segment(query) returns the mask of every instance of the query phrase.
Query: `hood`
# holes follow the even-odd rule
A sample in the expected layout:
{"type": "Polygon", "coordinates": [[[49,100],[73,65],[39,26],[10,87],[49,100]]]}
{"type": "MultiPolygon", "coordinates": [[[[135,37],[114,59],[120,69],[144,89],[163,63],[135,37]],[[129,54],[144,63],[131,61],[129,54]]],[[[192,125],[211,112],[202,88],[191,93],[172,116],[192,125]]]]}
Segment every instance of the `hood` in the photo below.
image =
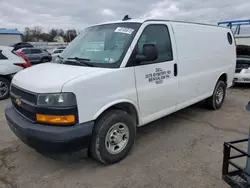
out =
{"type": "Polygon", "coordinates": [[[80,66],[65,65],[61,64],[51,63],[44,63],[27,68],[19,72],[13,77],[12,84],[24,89],[30,91],[37,93],[46,93],[61,92],[62,86],[67,82],[77,77],[81,76],[101,70],[101,68],[86,67],[80,66]]]}

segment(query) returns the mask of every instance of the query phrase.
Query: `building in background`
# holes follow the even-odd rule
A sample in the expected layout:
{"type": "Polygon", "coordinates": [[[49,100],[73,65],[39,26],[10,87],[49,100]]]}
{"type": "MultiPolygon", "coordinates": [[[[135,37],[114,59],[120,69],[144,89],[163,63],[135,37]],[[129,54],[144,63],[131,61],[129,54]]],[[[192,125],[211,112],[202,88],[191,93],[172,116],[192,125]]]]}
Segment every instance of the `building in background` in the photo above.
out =
{"type": "Polygon", "coordinates": [[[12,45],[16,43],[23,42],[23,34],[17,30],[16,29],[12,29],[0,28],[0,45],[4,45],[8,46],[12,45]]]}

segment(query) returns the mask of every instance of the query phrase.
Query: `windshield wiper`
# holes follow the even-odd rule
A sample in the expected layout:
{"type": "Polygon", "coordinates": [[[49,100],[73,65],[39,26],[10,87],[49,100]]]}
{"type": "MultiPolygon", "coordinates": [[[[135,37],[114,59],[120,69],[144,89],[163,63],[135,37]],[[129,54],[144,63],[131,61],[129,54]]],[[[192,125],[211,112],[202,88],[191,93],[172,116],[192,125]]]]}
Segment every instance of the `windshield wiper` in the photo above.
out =
{"type": "Polygon", "coordinates": [[[64,58],[59,55],[54,58],[53,57],[51,62],[54,63],[62,64],[64,58]]]}
{"type": "Polygon", "coordinates": [[[84,58],[75,57],[71,57],[66,59],[73,59],[79,61],[90,61],[90,59],[84,58]]]}
{"type": "Polygon", "coordinates": [[[59,54],[57,57],[61,59],[63,59],[63,56],[62,58],[59,54]]]}
{"type": "Polygon", "coordinates": [[[77,61],[84,65],[86,65],[90,67],[94,67],[95,66],[91,63],[89,63],[87,62],[91,60],[90,59],[75,57],[73,58],[68,58],[66,59],[71,60],[72,59],[77,61]]]}

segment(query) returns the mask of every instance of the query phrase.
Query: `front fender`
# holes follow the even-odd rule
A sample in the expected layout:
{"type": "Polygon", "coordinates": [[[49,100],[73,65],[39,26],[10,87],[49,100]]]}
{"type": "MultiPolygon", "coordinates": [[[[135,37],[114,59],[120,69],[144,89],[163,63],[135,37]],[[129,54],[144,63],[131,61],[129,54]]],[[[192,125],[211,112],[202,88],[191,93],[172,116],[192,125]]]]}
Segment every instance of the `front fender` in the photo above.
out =
{"type": "Polygon", "coordinates": [[[119,99],[121,100],[117,100],[112,102],[105,105],[101,108],[100,109],[96,114],[95,112],[94,119],[96,119],[104,112],[111,107],[122,103],[128,103],[132,105],[133,105],[133,106],[135,109],[137,113],[138,117],[139,124],[141,124],[142,121],[141,120],[138,106],[137,105],[134,101],[126,99],[119,99]]]}

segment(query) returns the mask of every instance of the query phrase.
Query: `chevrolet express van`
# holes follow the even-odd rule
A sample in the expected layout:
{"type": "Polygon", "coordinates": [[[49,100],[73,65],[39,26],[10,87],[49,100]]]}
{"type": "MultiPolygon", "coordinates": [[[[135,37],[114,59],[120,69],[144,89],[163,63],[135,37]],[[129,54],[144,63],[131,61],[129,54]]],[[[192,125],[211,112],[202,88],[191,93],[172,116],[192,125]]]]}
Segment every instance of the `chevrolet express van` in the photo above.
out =
{"type": "Polygon", "coordinates": [[[88,154],[102,163],[111,164],[121,161],[131,149],[135,141],[137,128],[200,101],[205,100],[208,107],[217,110],[222,106],[226,93],[226,89],[232,85],[236,63],[236,51],[234,39],[231,30],[223,27],[201,24],[162,20],[129,20],[106,23],[92,26],[85,29],[64,51],[54,62],[39,65],[23,70],[15,75],[11,84],[11,96],[12,106],[5,109],[5,113],[8,124],[12,131],[25,143],[39,152],[72,152],[88,148],[88,154]]]}

